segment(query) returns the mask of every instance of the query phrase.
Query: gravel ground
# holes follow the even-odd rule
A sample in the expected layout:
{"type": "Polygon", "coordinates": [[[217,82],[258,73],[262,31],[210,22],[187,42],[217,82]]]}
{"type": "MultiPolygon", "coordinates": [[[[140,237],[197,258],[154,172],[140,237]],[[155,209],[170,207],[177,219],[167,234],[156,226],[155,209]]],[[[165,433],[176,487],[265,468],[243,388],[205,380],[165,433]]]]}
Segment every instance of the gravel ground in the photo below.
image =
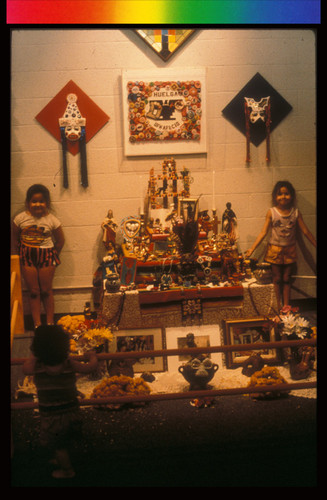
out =
{"type": "Polygon", "coordinates": [[[82,406],[83,438],[74,445],[71,454],[76,472],[75,478],[60,480],[51,478],[52,469],[47,456],[38,444],[39,417],[36,410],[15,410],[12,416],[12,428],[14,445],[11,463],[11,487],[65,487],[96,486],[119,487],[164,487],[275,486],[316,486],[316,399],[290,395],[281,399],[256,401],[247,396],[224,396],[214,399],[213,405],[205,408],[191,407],[190,400],[162,401],[152,402],[140,407],[127,405],[119,410],[98,409],[82,406]]]}
{"type": "MultiPolygon", "coordinates": [[[[269,400],[254,400],[247,395],[215,397],[211,406],[200,408],[192,406],[189,399],[150,402],[142,406],[126,405],[117,410],[82,407],[83,437],[72,447],[71,454],[76,473],[73,479],[53,479],[51,475],[53,468],[48,461],[49,457],[39,445],[39,416],[36,410],[14,410],[11,416],[13,446],[10,481],[12,487],[220,487],[317,487],[316,389],[295,390],[286,397],[269,400]]],[[[152,392],[178,392],[188,390],[188,385],[180,373],[156,373],[156,380],[151,384],[152,392]]],[[[249,379],[241,374],[241,370],[224,370],[221,366],[209,385],[215,388],[238,387],[246,385],[249,379]]],[[[80,390],[88,397],[97,383],[82,376],[78,382],[80,390]]],[[[14,356],[28,356],[29,338],[19,341],[14,356]]],[[[20,367],[12,367],[12,397],[18,380],[22,380],[20,367]]],[[[292,382],[287,367],[278,367],[285,380],[292,382]]],[[[314,372],[309,380],[315,380],[314,372]]]]}

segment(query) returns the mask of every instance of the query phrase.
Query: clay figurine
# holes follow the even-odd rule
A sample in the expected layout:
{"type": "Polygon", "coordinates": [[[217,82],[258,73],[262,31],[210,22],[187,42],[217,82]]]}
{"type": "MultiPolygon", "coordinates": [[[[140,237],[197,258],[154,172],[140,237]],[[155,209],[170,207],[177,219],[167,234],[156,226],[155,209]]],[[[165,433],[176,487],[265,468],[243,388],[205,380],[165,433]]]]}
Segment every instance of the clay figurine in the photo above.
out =
{"type": "Polygon", "coordinates": [[[254,352],[247,360],[243,362],[242,367],[243,365],[242,374],[250,377],[257,371],[261,371],[264,366],[264,361],[260,355],[261,354],[255,353],[254,352]]]}

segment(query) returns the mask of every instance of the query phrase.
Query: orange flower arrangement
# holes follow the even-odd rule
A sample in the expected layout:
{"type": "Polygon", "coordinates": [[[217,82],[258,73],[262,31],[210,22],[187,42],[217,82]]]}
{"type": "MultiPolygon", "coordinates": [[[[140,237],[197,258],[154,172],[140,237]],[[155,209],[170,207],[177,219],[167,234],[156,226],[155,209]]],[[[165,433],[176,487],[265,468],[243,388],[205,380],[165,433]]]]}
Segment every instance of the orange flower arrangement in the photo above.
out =
{"type": "Polygon", "coordinates": [[[273,388],[274,385],[284,384],[288,383],[280,373],[276,367],[271,367],[265,366],[262,370],[254,373],[251,377],[249,382],[248,387],[255,386],[253,387],[258,387],[267,385],[272,386],[272,390],[268,392],[261,393],[250,393],[250,397],[257,399],[262,398],[274,398],[286,395],[291,391],[286,390],[284,391],[274,391],[273,388]]]}
{"type": "Polygon", "coordinates": [[[148,395],[151,390],[149,386],[141,377],[137,377],[133,378],[126,376],[122,375],[118,376],[109,377],[102,379],[100,383],[94,388],[90,398],[99,398],[122,396],[129,396],[148,395]]]}

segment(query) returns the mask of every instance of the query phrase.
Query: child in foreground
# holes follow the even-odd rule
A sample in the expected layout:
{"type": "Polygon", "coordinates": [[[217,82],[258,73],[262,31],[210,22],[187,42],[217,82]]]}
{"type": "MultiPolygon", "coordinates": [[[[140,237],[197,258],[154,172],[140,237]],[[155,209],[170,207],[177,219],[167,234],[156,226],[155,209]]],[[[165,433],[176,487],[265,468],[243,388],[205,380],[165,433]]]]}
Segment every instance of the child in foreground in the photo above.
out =
{"type": "Polygon", "coordinates": [[[69,357],[69,350],[70,342],[69,337],[59,325],[49,325],[37,327],[31,346],[32,356],[23,364],[23,370],[26,375],[33,375],[37,391],[41,427],[40,434],[41,444],[54,453],[54,461],[59,468],[53,471],[53,478],[73,478],[75,474],[68,451],[69,445],[73,438],[79,435],[81,428],[81,422],[79,412],[78,392],[76,386],[76,372],[83,373],[89,373],[95,370],[97,366],[97,357],[92,351],[86,354],[89,358],[88,362],[79,362],[69,357]]]}
{"type": "Polygon", "coordinates": [[[266,253],[264,260],[271,264],[273,278],[277,299],[279,310],[283,299],[283,306],[288,306],[290,297],[290,282],[293,266],[297,259],[296,248],[296,240],[298,228],[303,233],[314,247],[316,247],[316,240],[307,227],[299,210],[295,208],[296,198],[296,193],[294,188],[290,182],[286,181],[278,181],[272,192],[272,202],[273,206],[267,213],[265,222],[262,230],[251,248],[246,252],[245,257],[248,258],[260,244],[271,228],[271,233],[266,253]]]}

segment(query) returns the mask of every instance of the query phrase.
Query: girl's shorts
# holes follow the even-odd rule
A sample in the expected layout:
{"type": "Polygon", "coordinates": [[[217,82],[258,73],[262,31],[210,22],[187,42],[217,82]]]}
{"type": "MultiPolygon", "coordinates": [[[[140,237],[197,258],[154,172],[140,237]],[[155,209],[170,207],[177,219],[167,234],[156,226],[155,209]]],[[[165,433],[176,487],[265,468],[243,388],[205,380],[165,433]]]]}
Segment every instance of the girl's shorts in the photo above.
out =
{"type": "Polygon", "coordinates": [[[264,260],[272,264],[281,265],[288,265],[293,263],[297,261],[296,246],[294,245],[288,246],[284,246],[284,247],[268,244],[266,255],[264,260]]]}
{"type": "Polygon", "coordinates": [[[62,411],[53,411],[49,413],[44,413],[40,410],[40,442],[42,446],[57,448],[66,448],[66,446],[71,444],[75,441],[80,440],[82,436],[82,422],[79,408],[62,411]]]}
{"type": "Polygon", "coordinates": [[[32,266],[40,268],[52,266],[57,266],[61,263],[57,252],[54,247],[48,248],[33,247],[22,244],[20,246],[20,256],[21,264],[24,266],[32,267],[32,266]]]}

